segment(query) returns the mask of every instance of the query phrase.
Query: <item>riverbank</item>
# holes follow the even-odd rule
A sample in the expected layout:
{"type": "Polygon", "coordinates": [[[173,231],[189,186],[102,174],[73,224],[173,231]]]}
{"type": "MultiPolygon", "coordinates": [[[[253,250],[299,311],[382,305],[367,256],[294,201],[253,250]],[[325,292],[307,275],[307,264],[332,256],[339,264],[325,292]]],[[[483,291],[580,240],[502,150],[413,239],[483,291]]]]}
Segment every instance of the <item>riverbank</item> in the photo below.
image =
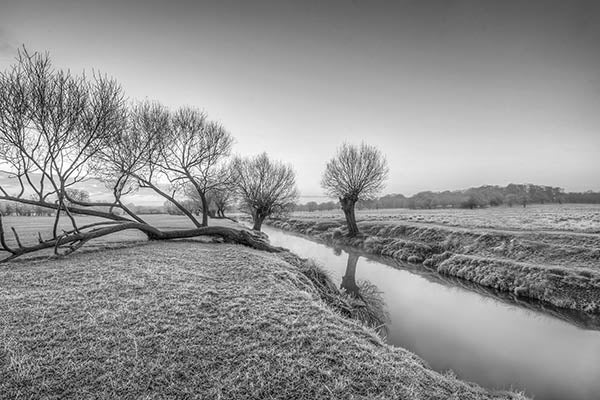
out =
{"type": "Polygon", "coordinates": [[[464,228],[437,224],[412,222],[360,221],[359,226],[361,233],[358,237],[348,238],[344,220],[337,218],[316,218],[304,217],[268,221],[269,226],[311,236],[330,244],[356,247],[366,253],[390,257],[399,261],[421,264],[442,274],[460,278],[501,291],[513,293],[520,297],[543,301],[558,307],[572,309],[600,315],[600,234],[559,231],[533,231],[474,228],[464,228]]]}
{"type": "Polygon", "coordinates": [[[420,359],[408,351],[387,345],[370,329],[335,310],[335,299],[327,299],[297,258],[290,255],[273,255],[234,245],[172,242],[134,245],[111,251],[79,253],[65,259],[22,261],[0,266],[0,393],[7,398],[213,398],[234,399],[285,398],[312,399],[346,398],[475,399],[523,399],[519,394],[494,393],[432,370],[420,359]]]}

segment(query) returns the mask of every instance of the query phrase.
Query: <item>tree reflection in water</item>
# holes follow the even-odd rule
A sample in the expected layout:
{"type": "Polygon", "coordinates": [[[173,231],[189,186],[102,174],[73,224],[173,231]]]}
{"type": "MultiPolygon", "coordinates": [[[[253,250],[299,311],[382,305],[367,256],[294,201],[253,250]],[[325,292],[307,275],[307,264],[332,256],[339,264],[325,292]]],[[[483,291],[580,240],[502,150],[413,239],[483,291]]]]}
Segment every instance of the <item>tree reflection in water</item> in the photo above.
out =
{"type": "MultiPolygon", "coordinates": [[[[356,281],[356,274],[357,264],[360,257],[358,254],[350,252],[348,255],[348,259],[345,273],[340,286],[346,296],[353,306],[352,309],[353,317],[360,320],[377,331],[382,337],[387,337],[387,325],[389,322],[389,317],[383,297],[383,293],[373,284],[369,281],[365,280],[356,281]]],[[[342,250],[336,249],[335,251],[336,255],[340,255],[342,250]]]]}
{"type": "Polygon", "coordinates": [[[360,298],[360,290],[356,282],[356,269],[359,256],[352,253],[348,253],[348,258],[346,270],[345,274],[342,278],[341,289],[344,289],[345,293],[352,295],[356,298],[360,298]]]}

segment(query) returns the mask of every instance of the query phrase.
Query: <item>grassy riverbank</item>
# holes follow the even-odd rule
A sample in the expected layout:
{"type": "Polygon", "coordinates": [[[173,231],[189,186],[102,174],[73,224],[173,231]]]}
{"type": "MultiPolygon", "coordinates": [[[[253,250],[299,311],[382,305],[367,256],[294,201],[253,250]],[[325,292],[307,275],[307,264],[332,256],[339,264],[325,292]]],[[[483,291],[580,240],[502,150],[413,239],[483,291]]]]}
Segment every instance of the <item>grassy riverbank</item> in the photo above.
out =
{"type": "Polygon", "coordinates": [[[441,273],[462,278],[495,289],[513,293],[519,296],[544,301],[559,307],[574,309],[596,314],[600,313],[600,235],[592,233],[564,231],[531,231],[511,229],[449,226],[441,224],[400,221],[376,221],[364,220],[358,223],[362,234],[355,238],[347,238],[344,219],[332,217],[326,218],[312,218],[306,216],[268,222],[274,227],[314,236],[327,242],[353,246],[372,254],[387,256],[402,261],[420,263],[441,273]]]}
{"type": "Polygon", "coordinates": [[[134,245],[111,251],[80,253],[65,259],[22,261],[0,266],[0,398],[216,398],[231,399],[290,398],[497,399],[522,398],[509,392],[496,394],[430,370],[423,361],[407,351],[384,344],[374,332],[355,321],[344,317],[324,302],[323,297],[294,257],[268,254],[235,245],[172,242],[134,245]]]}

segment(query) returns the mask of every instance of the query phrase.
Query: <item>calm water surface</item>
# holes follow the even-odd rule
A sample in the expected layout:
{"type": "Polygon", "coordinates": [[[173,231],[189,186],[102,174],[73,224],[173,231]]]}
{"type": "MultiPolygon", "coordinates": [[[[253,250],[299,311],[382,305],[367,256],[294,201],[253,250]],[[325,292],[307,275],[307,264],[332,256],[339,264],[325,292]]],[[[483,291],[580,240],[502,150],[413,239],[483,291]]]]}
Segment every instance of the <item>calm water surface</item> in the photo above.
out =
{"type": "Polygon", "coordinates": [[[582,328],[542,312],[529,309],[446,282],[429,277],[410,266],[403,267],[388,260],[371,260],[363,256],[337,249],[270,227],[263,227],[274,245],[286,247],[301,256],[311,258],[321,264],[340,285],[345,275],[344,286],[350,289],[355,281],[368,280],[382,292],[390,318],[387,328],[389,343],[408,349],[426,360],[437,371],[453,370],[457,376],[489,388],[522,390],[537,400],[600,400],[600,331],[582,328]]]}

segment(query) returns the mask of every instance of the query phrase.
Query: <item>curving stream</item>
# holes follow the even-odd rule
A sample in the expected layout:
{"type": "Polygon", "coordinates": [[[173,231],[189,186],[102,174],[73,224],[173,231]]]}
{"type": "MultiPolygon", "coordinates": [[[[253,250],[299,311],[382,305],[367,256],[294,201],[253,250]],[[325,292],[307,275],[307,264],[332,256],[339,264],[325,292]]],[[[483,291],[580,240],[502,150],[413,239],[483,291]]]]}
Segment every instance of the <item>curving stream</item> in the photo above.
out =
{"type": "Polygon", "coordinates": [[[262,230],[268,234],[272,244],[288,248],[300,256],[314,259],[326,269],[332,278],[348,291],[358,290],[363,279],[377,286],[382,293],[390,319],[387,328],[387,341],[416,353],[437,371],[452,370],[459,378],[477,383],[488,388],[520,390],[537,400],[600,400],[600,331],[581,316],[564,311],[549,309],[533,304],[524,307],[511,300],[457,280],[445,279],[438,274],[410,265],[365,255],[349,249],[333,248],[300,236],[266,226],[262,230]]]}

